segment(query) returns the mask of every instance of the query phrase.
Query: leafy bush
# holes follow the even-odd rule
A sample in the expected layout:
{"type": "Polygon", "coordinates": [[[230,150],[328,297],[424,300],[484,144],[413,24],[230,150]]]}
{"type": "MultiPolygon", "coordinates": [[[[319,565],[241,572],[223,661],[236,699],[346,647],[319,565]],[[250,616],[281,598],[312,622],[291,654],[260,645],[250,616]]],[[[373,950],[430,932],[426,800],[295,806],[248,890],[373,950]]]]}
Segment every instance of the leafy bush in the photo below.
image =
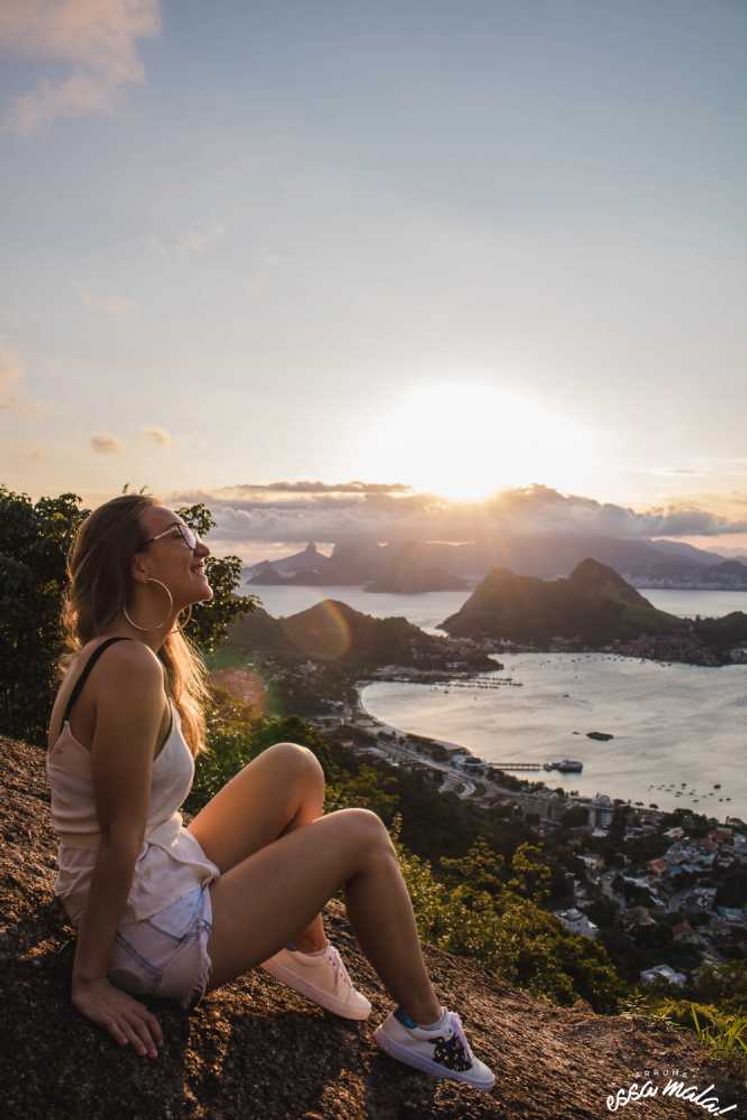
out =
{"type": "Polygon", "coordinates": [[[715,1056],[735,1060],[743,1071],[747,1073],[747,1015],[725,1011],[710,1004],[704,1004],[689,1000],[670,997],[659,997],[641,1005],[641,1009],[656,1018],[662,1018],[693,1031],[701,1043],[713,1052],[715,1056]]]}
{"type": "Polygon", "coordinates": [[[55,499],[42,498],[34,504],[28,495],[15,493],[0,485],[0,728],[7,734],[38,744],[44,743],[48,718],[57,684],[55,667],[62,645],[60,622],[61,599],[65,581],[66,555],[78,526],[87,512],[78,508],[80,498],[67,492],[55,499]]]}
{"type": "Polygon", "coordinates": [[[718,1003],[721,1010],[743,1013],[747,1007],[747,960],[732,960],[721,962],[708,961],[702,964],[695,972],[693,978],[693,986],[697,999],[705,1003],[718,1003]]]}
{"type": "MultiPolygon", "coordinates": [[[[60,626],[62,598],[67,582],[67,557],[78,527],[90,511],[80,507],[81,498],[70,492],[55,498],[42,497],[34,504],[27,494],[13,492],[0,484],[0,731],[41,746],[45,742],[48,719],[58,684],[56,665],[64,644],[60,626]]],[[[209,603],[195,605],[189,628],[190,636],[206,653],[222,640],[233,617],[254,610],[255,598],[236,595],[242,569],[239,557],[228,556],[220,558],[206,557],[205,568],[215,595],[209,603]]],[[[204,536],[215,524],[207,507],[199,504],[175,511],[204,536]]]]}

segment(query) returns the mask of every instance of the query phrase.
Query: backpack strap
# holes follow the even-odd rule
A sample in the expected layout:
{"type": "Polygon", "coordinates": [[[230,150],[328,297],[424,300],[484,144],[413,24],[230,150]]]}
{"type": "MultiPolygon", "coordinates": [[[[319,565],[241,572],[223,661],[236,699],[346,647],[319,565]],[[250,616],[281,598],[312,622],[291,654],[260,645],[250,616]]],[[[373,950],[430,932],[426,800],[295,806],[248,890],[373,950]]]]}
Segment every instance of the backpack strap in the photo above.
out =
{"type": "Polygon", "coordinates": [[[124,640],[135,640],[130,638],[122,636],[114,636],[100,643],[89,658],[83,670],[78,678],[68,701],[63,718],[63,725],[68,719],[73,706],[78,698],[88,676],[98,658],[108,646],[116,642],[124,640]]]}

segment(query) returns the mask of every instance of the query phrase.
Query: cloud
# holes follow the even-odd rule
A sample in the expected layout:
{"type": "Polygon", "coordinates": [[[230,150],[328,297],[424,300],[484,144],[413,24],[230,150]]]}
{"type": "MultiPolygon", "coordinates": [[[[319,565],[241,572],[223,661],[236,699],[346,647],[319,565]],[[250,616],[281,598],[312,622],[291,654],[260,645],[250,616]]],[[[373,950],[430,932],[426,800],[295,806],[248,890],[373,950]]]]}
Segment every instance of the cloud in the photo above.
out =
{"type": "Polygon", "coordinates": [[[273,495],[284,492],[296,494],[333,494],[337,493],[366,495],[371,494],[404,493],[412,489],[409,485],[402,483],[368,483],[360,481],[351,481],[344,483],[325,483],[321,481],[300,480],[298,481],[281,481],[264,484],[243,484],[211,491],[215,496],[223,499],[234,498],[247,498],[265,493],[273,495]]]}
{"type": "Polygon", "coordinates": [[[202,254],[211,248],[224,237],[226,231],[224,226],[218,224],[206,225],[186,229],[168,237],[164,237],[160,235],[152,235],[150,239],[151,245],[165,256],[172,257],[182,260],[202,254]]]}
{"type": "Polygon", "coordinates": [[[641,511],[576,495],[565,495],[549,487],[538,485],[501,491],[482,502],[456,502],[428,493],[408,493],[404,484],[279,482],[253,485],[246,484],[209,491],[194,490],[170,496],[176,504],[206,503],[216,519],[214,537],[228,544],[255,541],[295,544],[309,541],[334,542],[361,537],[396,543],[411,539],[450,541],[499,540],[502,536],[551,532],[577,535],[640,539],[747,533],[747,500],[728,509],[715,499],[711,507],[698,503],[681,501],[641,511]]]}
{"type": "Polygon", "coordinates": [[[638,512],[633,509],[576,495],[564,495],[546,486],[534,486],[503,492],[488,501],[488,505],[501,519],[507,527],[512,526],[526,531],[547,530],[590,533],[626,538],[645,538],[660,536],[716,535],[729,532],[747,532],[747,517],[732,520],[719,511],[705,508],[691,498],[673,500],[669,504],[638,512]]]}
{"type": "Polygon", "coordinates": [[[145,82],[145,71],[138,50],[138,39],[158,34],[160,30],[159,0],[2,0],[0,7],[0,48],[22,56],[64,67],[66,71],[61,78],[42,77],[36,87],[14,99],[5,113],[5,128],[20,134],[31,134],[59,118],[113,113],[120,90],[129,84],[145,82]]]}
{"type": "Polygon", "coordinates": [[[35,418],[47,417],[55,412],[56,406],[53,402],[30,398],[24,391],[25,370],[22,361],[15,353],[0,346],[0,411],[11,411],[19,415],[35,418]]]}
{"type": "Polygon", "coordinates": [[[91,444],[94,451],[99,454],[118,454],[124,450],[124,446],[123,442],[113,435],[109,433],[95,433],[91,438],[91,444]]]}
{"type": "Polygon", "coordinates": [[[122,297],[100,295],[85,287],[80,287],[80,293],[83,303],[90,308],[112,315],[121,315],[130,310],[134,305],[132,300],[122,297]]]}
{"type": "MultiPolygon", "coordinates": [[[[643,515],[650,536],[686,537],[691,536],[718,536],[732,533],[747,533],[747,495],[738,504],[741,509],[742,516],[733,518],[720,511],[709,510],[693,504],[671,505],[665,509],[655,509],[643,515]]],[[[723,499],[716,499],[720,507],[723,499]]]]}
{"type": "Polygon", "coordinates": [[[21,397],[19,392],[23,371],[22,365],[17,357],[7,352],[0,352],[0,410],[8,410],[17,408],[21,403],[21,397]]]}
{"type": "Polygon", "coordinates": [[[695,459],[691,467],[657,467],[648,469],[646,473],[655,476],[667,477],[682,475],[689,475],[703,478],[732,476],[744,478],[747,473],[747,457],[726,457],[695,459]]]}
{"type": "Polygon", "coordinates": [[[171,445],[172,441],[172,436],[167,430],[157,425],[151,425],[143,428],[142,433],[149,441],[161,447],[166,447],[171,445]]]}

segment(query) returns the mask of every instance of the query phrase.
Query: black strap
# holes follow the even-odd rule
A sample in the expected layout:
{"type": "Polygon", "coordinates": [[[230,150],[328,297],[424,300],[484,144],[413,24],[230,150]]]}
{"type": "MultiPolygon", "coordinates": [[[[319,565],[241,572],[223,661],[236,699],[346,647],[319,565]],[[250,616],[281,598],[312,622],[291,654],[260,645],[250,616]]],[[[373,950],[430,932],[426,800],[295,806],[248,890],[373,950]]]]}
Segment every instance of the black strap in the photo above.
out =
{"type": "Polygon", "coordinates": [[[104,641],[97,647],[89,658],[74,687],[67,704],[63,719],[63,723],[68,720],[70,712],[78,697],[83,687],[88,675],[93,667],[97,659],[109,645],[122,640],[134,640],[124,636],[114,636],[104,641]]]}

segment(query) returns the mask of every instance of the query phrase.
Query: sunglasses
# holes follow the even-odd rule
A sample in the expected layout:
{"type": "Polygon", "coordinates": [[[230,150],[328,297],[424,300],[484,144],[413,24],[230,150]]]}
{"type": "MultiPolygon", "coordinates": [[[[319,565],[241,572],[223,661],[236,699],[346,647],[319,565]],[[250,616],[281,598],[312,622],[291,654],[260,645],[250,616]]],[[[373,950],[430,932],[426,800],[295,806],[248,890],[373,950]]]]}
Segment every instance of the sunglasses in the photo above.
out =
{"type": "Polygon", "coordinates": [[[185,545],[193,552],[201,541],[201,539],[187,524],[176,523],[155,536],[147,539],[142,545],[143,549],[148,544],[168,536],[176,539],[174,534],[178,533],[181,537],[185,545]]]}

